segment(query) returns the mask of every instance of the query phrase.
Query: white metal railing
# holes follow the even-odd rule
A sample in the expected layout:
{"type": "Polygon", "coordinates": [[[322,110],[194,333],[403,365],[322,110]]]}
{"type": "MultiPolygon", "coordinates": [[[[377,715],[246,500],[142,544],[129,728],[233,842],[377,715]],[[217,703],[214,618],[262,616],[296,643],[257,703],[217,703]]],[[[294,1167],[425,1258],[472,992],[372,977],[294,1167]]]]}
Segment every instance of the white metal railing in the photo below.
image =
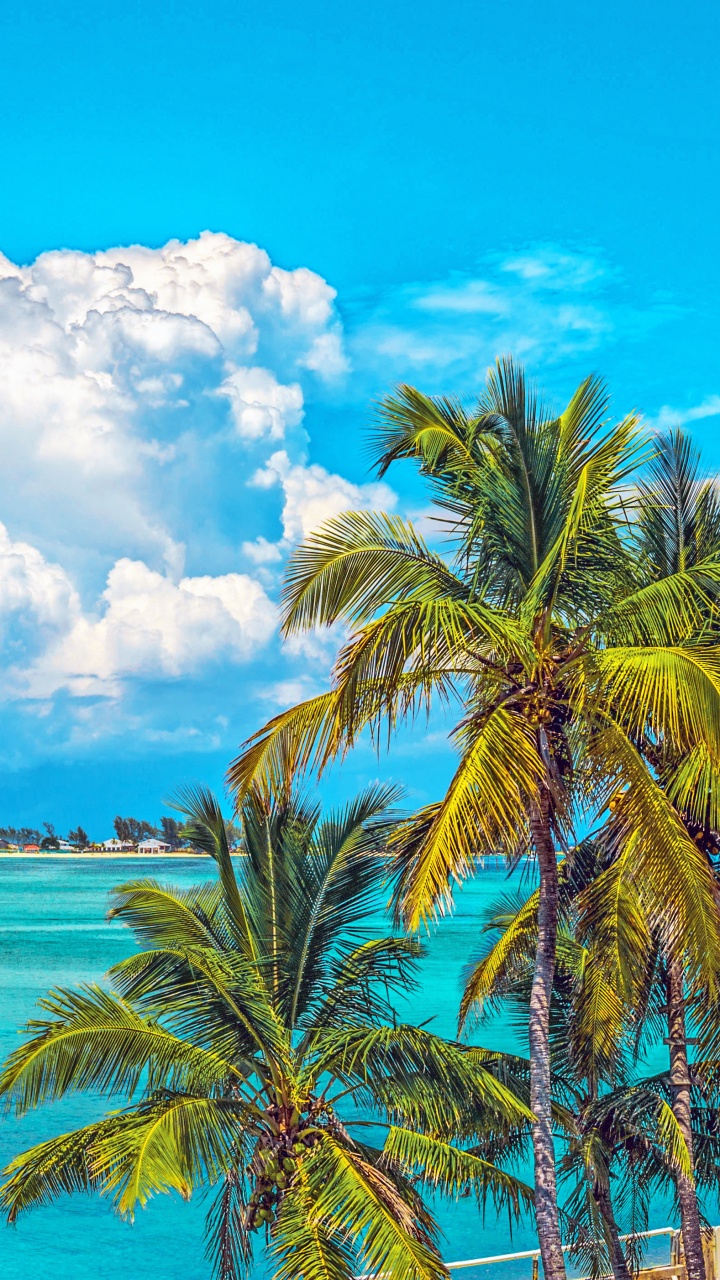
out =
{"type": "MultiPolygon", "coordinates": [[[[445,1264],[448,1270],[454,1270],[518,1260],[539,1258],[541,1253],[540,1248],[473,1259],[462,1260],[445,1264]]],[[[620,1240],[641,1239],[666,1235],[675,1236],[679,1230],[669,1226],[631,1235],[620,1236],[620,1240]]],[[[717,1249],[719,1228],[714,1228],[713,1231],[715,1244],[717,1249]]],[[[569,1251],[572,1246],[566,1244],[563,1248],[563,1252],[569,1251]]],[[[359,1280],[366,1280],[362,1276],[359,1280]]]]}
{"type": "MultiPolygon", "coordinates": [[[[540,1248],[446,1263],[446,1268],[450,1271],[527,1259],[539,1260],[540,1256],[540,1248]]],[[[671,1236],[674,1244],[680,1237],[680,1229],[667,1226],[620,1237],[621,1241],[644,1239],[662,1236],[671,1236]]],[[[708,1280],[720,1280],[720,1226],[713,1226],[712,1231],[712,1276],[708,1274],[708,1280]]],[[[367,1273],[354,1277],[354,1280],[391,1280],[391,1272],[367,1273]]],[[[671,1256],[670,1264],[655,1264],[655,1266],[673,1265],[678,1259],[671,1256]]],[[[562,1252],[568,1252],[573,1246],[565,1245],[562,1252]]],[[[533,1275],[537,1274],[534,1266],[533,1275]]]]}

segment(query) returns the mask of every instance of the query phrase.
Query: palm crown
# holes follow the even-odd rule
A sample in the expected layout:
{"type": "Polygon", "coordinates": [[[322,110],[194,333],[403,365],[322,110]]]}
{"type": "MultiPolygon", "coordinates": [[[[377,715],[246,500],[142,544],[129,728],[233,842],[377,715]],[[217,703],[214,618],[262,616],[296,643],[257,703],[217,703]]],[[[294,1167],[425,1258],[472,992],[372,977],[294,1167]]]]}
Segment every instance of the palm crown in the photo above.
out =
{"type": "Polygon", "coordinates": [[[418,1177],[447,1192],[473,1187],[480,1198],[491,1193],[513,1213],[532,1199],[527,1187],[483,1157],[478,1145],[525,1127],[531,1113],[500,1076],[497,1055],[451,1043],[395,1019],[392,993],[408,989],[420,951],[417,942],[400,936],[374,937],[363,924],[385,877],[392,791],[374,787],[322,822],[316,808],[293,793],[276,800],[256,790],[248,796],[242,811],[244,858],[231,860],[222,813],[209,792],[187,792],[184,801],[190,839],[217,860],[220,880],[184,892],[142,879],[116,889],[111,915],[130,925],[142,949],[111,970],[112,987],[53,992],[41,1003],[46,1017],[28,1024],[29,1039],[5,1063],[0,1089],[20,1112],[78,1088],[127,1097],[127,1106],[77,1131],[43,1143],[13,1160],[1,1196],[10,1218],[65,1191],[94,1190],[109,1196],[124,1215],[156,1193],[174,1190],[187,1197],[199,1186],[214,1188],[207,1241],[220,1280],[232,1280],[249,1265],[254,1233],[264,1231],[280,1277],[348,1277],[359,1269],[391,1268],[396,1277],[444,1276],[433,1219],[417,1188],[418,1177]]]}

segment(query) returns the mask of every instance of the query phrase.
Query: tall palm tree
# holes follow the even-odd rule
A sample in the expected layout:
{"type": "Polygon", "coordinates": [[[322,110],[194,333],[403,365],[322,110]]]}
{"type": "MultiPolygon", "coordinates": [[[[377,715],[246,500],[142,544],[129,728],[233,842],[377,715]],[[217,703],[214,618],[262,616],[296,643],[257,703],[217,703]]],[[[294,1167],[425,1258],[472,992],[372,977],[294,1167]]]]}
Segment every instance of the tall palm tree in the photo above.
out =
{"type": "Polygon", "coordinates": [[[684,750],[701,741],[716,753],[720,737],[720,670],[716,649],[698,642],[698,628],[708,606],[708,585],[720,583],[720,565],[715,555],[649,585],[640,582],[627,547],[625,504],[628,478],[643,447],[634,417],[607,426],[605,392],[596,378],[585,379],[559,417],[545,411],[512,360],[498,362],[474,411],[405,386],[382,405],[375,449],[380,473],[402,458],[419,465],[448,528],[453,554],[448,560],[429,548],[414,527],[398,517],[362,512],[344,514],[320,527],[291,556],[284,592],[284,634],[342,622],[352,633],[336,659],[331,690],[280,715],[249,740],[228,774],[240,797],[255,778],[279,784],[287,769],[320,768],[350,748],[364,729],[389,732],[439,702],[455,704],[459,718],[453,737],[461,758],[444,800],[428,806],[404,831],[399,910],[412,929],[449,905],[455,880],[473,872],[475,854],[499,849],[511,857],[532,849],[540,870],[539,921],[529,1019],[537,1224],[546,1280],[562,1280],[564,1268],[558,1217],[551,1107],[549,1012],[555,964],[558,903],[557,846],[568,847],[578,803],[600,813],[624,783],[611,820],[630,850],[649,916],[671,953],[682,947],[694,968],[718,972],[720,941],[709,868],[644,760],[635,740],[644,729],[684,750]]]}
{"type": "Polygon", "coordinates": [[[278,1279],[347,1280],[359,1270],[384,1271],[408,1280],[447,1277],[438,1251],[436,1227],[417,1183],[454,1194],[471,1189],[516,1213],[532,1201],[527,1187],[477,1152],[478,1141],[514,1135],[531,1116],[501,1077],[498,1056],[452,1043],[396,1019],[391,999],[413,983],[420,947],[405,936],[375,937],[364,924],[386,875],[391,790],[376,786],[322,822],[316,809],[293,794],[276,800],[253,790],[241,811],[245,857],[231,861],[223,815],[209,792],[185,793],[186,834],[218,864],[220,881],[184,891],[144,879],[117,888],[110,916],[128,923],[143,949],[111,969],[112,986],[53,991],[41,1003],[45,1016],[28,1024],[29,1038],[3,1066],[0,1092],[20,1113],[75,1090],[99,1091],[114,1100],[106,1117],[33,1147],[12,1161],[0,1195],[10,1219],[67,1191],[90,1190],[107,1195],[126,1216],[156,1192],[178,1191],[185,1199],[199,1186],[215,1189],[207,1225],[208,1245],[218,1280],[234,1280],[250,1263],[255,1233],[264,1232],[278,1279]]]}
{"type": "MultiPolygon", "coordinates": [[[[680,429],[659,436],[647,474],[639,485],[633,533],[639,576],[649,586],[667,577],[692,570],[720,557],[720,505],[714,484],[700,475],[700,456],[680,429]]],[[[694,1146],[691,1112],[692,1071],[688,1062],[686,1014],[686,968],[682,952],[665,956],[663,974],[673,1111],[688,1148],[690,1168],[678,1176],[678,1191],[685,1256],[690,1280],[706,1280],[700,1216],[694,1178],[694,1146]]],[[[660,782],[677,807],[687,831],[709,859],[720,851],[720,822],[717,811],[720,800],[720,762],[706,743],[697,743],[692,749],[645,734],[640,744],[660,782]]],[[[720,631],[717,608],[708,610],[698,630],[704,643],[716,642],[720,631]]],[[[717,585],[712,577],[705,582],[709,599],[717,606],[717,585]]],[[[718,1046],[717,1019],[712,1017],[704,1022],[714,1024],[715,1050],[718,1046]]]]}
{"type": "MultiPolygon", "coordinates": [[[[624,928],[604,917],[600,922],[601,937],[593,938],[583,906],[590,887],[617,855],[602,831],[580,844],[560,867],[560,924],[550,1023],[553,1073],[563,1151],[559,1169],[571,1192],[564,1205],[572,1252],[587,1274],[629,1280],[630,1270],[620,1238],[620,1230],[636,1233],[647,1230],[651,1194],[660,1187],[674,1189],[681,1212],[685,1188],[692,1175],[693,1142],[705,1132],[711,1146],[717,1123],[717,1063],[703,1063],[704,1078],[694,1077],[689,1142],[686,1128],[676,1114],[673,1069],[648,1078],[639,1066],[643,1047],[657,1045],[667,979],[638,908],[627,893],[619,894],[617,915],[625,920],[624,928]],[[608,935],[611,931],[622,952],[620,965],[608,965],[608,935]],[[618,1227],[618,1207],[630,1219],[618,1227]]],[[[460,1014],[460,1026],[499,1007],[515,1016],[520,1031],[526,1027],[538,917],[538,890],[508,896],[489,908],[482,923],[488,942],[477,962],[468,969],[460,1014]]],[[[717,1173],[704,1158],[700,1178],[705,1185],[717,1187],[717,1173]]]]}

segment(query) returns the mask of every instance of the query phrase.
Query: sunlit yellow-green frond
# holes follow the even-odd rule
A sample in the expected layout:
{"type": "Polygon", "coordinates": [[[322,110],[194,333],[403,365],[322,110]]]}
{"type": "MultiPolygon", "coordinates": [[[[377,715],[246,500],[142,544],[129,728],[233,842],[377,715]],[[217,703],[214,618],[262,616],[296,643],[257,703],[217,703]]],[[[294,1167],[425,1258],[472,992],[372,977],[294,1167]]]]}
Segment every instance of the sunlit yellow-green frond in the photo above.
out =
{"type": "Polygon", "coordinates": [[[271,791],[281,793],[287,789],[291,779],[313,767],[319,769],[341,745],[340,699],[334,690],[306,700],[277,715],[247,740],[241,753],[231,764],[227,774],[228,784],[235,794],[237,806],[253,783],[261,783],[271,791]]]}
{"type": "MultiPolygon", "coordinates": [[[[669,955],[687,952],[694,972],[715,991],[720,971],[720,919],[712,874],[707,860],[688,835],[678,815],[637,750],[615,723],[609,721],[589,739],[588,754],[597,779],[596,800],[602,807],[602,795],[615,805],[609,827],[624,853],[618,874],[628,876],[650,925],[669,955]]],[[[590,892],[597,906],[600,901],[600,891],[596,886],[590,892]]],[[[603,887],[606,871],[595,884],[603,887]]]]}
{"type": "Polygon", "coordinates": [[[659,1103],[656,1117],[658,1132],[663,1142],[666,1154],[670,1162],[680,1174],[686,1178],[692,1178],[692,1164],[682,1131],[671,1107],[664,1099],[659,1103]]]}
{"type": "Polygon", "coordinates": [[[497,940],[488,953],[473,968],[465,983],[460,1006],[459,1023],[461,1029],[473,1012],[481,1013],[484,1006],[503,994],[509,984],[532,962],[537,936],[537,914],[539,894],[536,889],[520,907],[513,919],[506,924],[497,940]]]}
{"type": "Polygon", "coordinates": [[[653,962],[655,947],[633,873],[633,847],[625,845],[609,867],[602,871],[580,895],[577,901],[580,935],[592,938],[592,950],[599,968],[628,1008],[635,1008],[645,985],[647,965],[653,962]]]}
{"type": "Polygon", "coordinates": [[[430,1185],[454,1197],[475,1187],[484,1198],[488,1192],[492,1195],[496,1208],[505,1207],[514,1218],[533,1204],[533,1191],[527,1184],[470,1151],[465,1151],[431,1136],[408,1129],[394,1126],[389,1131],[383,1150],[386,1157],[401,1168],[407,1176],[422,1175],[430,1185]]]}
{"type": "Polygon", "coordinates": [[[134,1114],[124,1116],[121,1123],[94,1143],[89,1158],[92,1173],[102,1181],[103,1191],[112,1196],[121,1215],[132,1217],[137,1207],[144,1207],[154,1194],[176,1191],[186,1200],[199,1185],[213,1185],[228,1167],[242,1114],[242,1107],[229,1101],[184,1095],[161,1100],[134,1114]]]}
{"type": "Polygon", "coordinates": [[[527,830],[529,808],[537,803],[543,770],[531,725],[512,711],[501,706],[467,732],[464,754],[443,801],[435,808],[428,821],[421,821],[417,831],[410,822],[401,832],[396,845],[407,850],[399,894],[400,909],[410,929],[450,906],[453,883],[472,873],[475,856],[484,852],[514,848],[527,830]]]}
{"type": "Polygon", "coordinates": [[[217,914],[221,899],[220,887],[215,884],[207,884],[183,891],[147,878],[120,886],[114,890],[112,906],[108,914],[109,919],[122,919],[133,931],[140,944],[154,946],[175,945],[182,939],[188,948],[201,948],[214,945],[215,939],[212,929],[212,920],[217,914]]]}
{"type": "Polygon", "coordinates": [[[570,1034],[572,1042],[573,1065],[579,1078],[586,1078],[594,1084],[612,1079],[616,1064],[621,1053],[626,1032],[628,1009],[618,988],[606,971],[599,953],[585,948],[581,973],[573,1001],[573,1016],[570,1034]]]}
{"type": "Polygon", "coordinates": [[[477,602],[438,598],[400,602],[387,609],[383,615],[357,632],[356,637],[341,650],[333,673],[339,686],[344,686],[352,673],[364,683],[387,678],[390,691],[406,665],[411,669],[423,667],[461,674],[477,671],[477,663],[484,660],[491,667],[512,660],[531,665],[534,656],[528,635],[511,619],[477,602]],[[373,666],[368,665],[368,652],[374,659],[373,666]]]}
{"type": "Polygon", "coordinates": [[[316,1198],[306,1169],[301,1167],[293,1196],[286,1199],[276,1228],[269,1240],[269,1254],[275,1266],[274,1280],[297,1280],[298,1276],[309,1277],[313,1280],[346,1280],[353,1273],[355,1265],[354,1241],[346,1226],[342,1212],[323,1217],[316,1204],[316,1198]]]}
{"type": "Polygon", "coordinates": [[[716,604],[720,583],[720,556],[714,554],[698,564],[644,585],[621,597],[595,619],[593,626],[598,638],[609,646],[648,645],[672,645],[686,641],[703,631],[716,604]]]}
{"type": "Polygon", "coordinates": [[[720,754],[720,647],[688,644],[684,646],[635,648],[631,647],[608,649],[589,657],[586,667],[590,696],[610,711],[616,721],[624,726],[633,737],[646,733],[653,740],[665,740],[677,750],[687,750],[702,742],[716,755],[720,754]]]}
{"type": "Polygon", "coordinates": [[[477,447],[487,442],[475,415],[471,417],[456,398],[427,396],[412,386],[401,384],[394,395],[386,397],[379,406],[372,444],[372,451],[379,474],[384,475],[390,465],[397,460],[410,458],[418,462],[429,475],[459,468],[463,472],[476,470],[478,460],[477,447]]]}
{"type": "Polygon", "coordinates": [[[416,1205],[402,1194],[392,1178],[351,1146],[336,1140],[326,1131],[322,1144],[322,1187],[315,1202],[315,1211],[320,1221],[339,1217],[339,1205],[348,1230],[352,1230],[360,1255],[359,1265],[362,1270],[373,1274],[388,1271],[399,1280],[447,1280],[447,1273],[432,1236],[418,1218],[416,1205]]]}
{"type": "Polygon", "coordinates": [[[33,1020],[27,1026],[34,1035],[10,1055],[0,1076],[0,1089],[8,1104],[21,1114],[43,1102],[64,1096],[67,1092],[90,1089],[131,1095],[148,1069],[167,1088],[209,1093],[228,1078],[239,1074],[233,1063],[205,1048],[178,1038],[151,1019],[142,1017],[132,1006],[99,987],[89,987],[76,991],[56,991],[40,1004],[51,1016],[45,1021],[33,1020]]]}
{"type": "Polygon", "coordinates": [[[33,1208],[54,1202],[59,1196],[75,1192],[103,1192],[103,1179],[92,1167],[90,1155],[96,1143],[113,1132],[120,1121],[117,1117],[111,1117],[40,1143],[12,1159],[4,1170],[6,1180],[0,1190],[0,1206],[7,1214],[9,1223],[15,1223],[19,1215],[33,1208]]]}
{"type": "Polygon", "coordinates": [[[668,779],[666,786],[667,795],[678,810],[701,828],[716,831],[720,830],[720,759],[712,755],[705,744],[701,743],[688,752],[668,779]]]}
{"type": "MultiPolygon", "coordinates": [[[[428,670],[422,667],[416,672],[399,673],[392,688],[377,680],[358,680],[351,666],[343,675],[344,683],[326,693],[307,700],[278,714],[244,743],[241,751],[227,771],[228,786],[233,791],[237,809],[253,786],[279,795],[288,791],[294,781],[309,773],[321,774],[333,759],[345,753],[368,725],[376,729],[384,722],[391,727],[399,718],[412,717],[427,705],[431,693],[436,692],[446,699],[453,695],[452,674],[442,669],[428,670]]],[[[374,656],[382,662],[382,651],[369,642],[368,666],[372,667],[374,656]]],[[[366,655],[360,652],[358,666],[366,655]]]]}

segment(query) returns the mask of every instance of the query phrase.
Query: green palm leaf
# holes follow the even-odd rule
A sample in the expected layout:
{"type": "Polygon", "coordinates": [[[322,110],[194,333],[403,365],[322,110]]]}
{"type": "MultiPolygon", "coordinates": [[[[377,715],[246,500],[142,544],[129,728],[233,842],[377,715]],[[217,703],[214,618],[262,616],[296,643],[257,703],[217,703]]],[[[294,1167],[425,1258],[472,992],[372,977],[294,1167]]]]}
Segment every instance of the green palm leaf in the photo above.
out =
{"type": "Polygon", "coordinates": [[[379,609],[398,599],[439,595],[462,599],[467,593],[463,582],[450,571],[442,558],[430,551],[412,525],[398,517],[361,511],[342,513],[328,521],[291,555],[284,590],[283,628],[286,635],[315,626],[331,625],[341,616],[361,625],[371,620],[379,609]]]}
{"type": "Polygon", "coordinates": [[[509,832],[514,847],[527,829],[528,809],[538,802],[543,766],[536,749],[534,734],[524,719],[501,705],[477,725],[470,724],[465,734],[467,744],[461,763],[442,803],[422,813],[419,822],[409,824],[399,833],[396,843],[403,851],[403,871],[397,897],[404,920],[414,929],[434,911],[446,910],[451,901],[452,884],[474,871],[474,855],[509,848],[509,832]]]}
{"type": "Polygon", "coordinates": [[[383,1150],[385,1158],[399,1167],[405,1176],[416,1176],[420,1174],[433,1186],[447,1195],[457,1196],[469,1189],[475,1189],[482,1201],[491,1193],[496,1208],[505,1207],[512,1218],[518,1218],[524,1210],[531,1208],[533,1203],[533,1191],[524,1182],[470,1151],[466,1151],[430,1136],[405,1128],[393,1126],[389,1131],[383,1150]]]}
{"type": "Polygon", "coordinates": [[[0,1091],[19,1114],[72,1091],[89,1090],[130,1095],[138,1088],[144,1072],[150,1070],[154,1080],[173,1090],[187,1089],[209,1094],[220,1086],[228,1076],[240,1075],[236,1068],[217,1054],[176,1037],[155,1022],[140,1015],[129,1004],[96,986],[88,986],[76,992],[57,990],[39,1003],[53,1016],[46,1021],[34,1020],[27,1025],[33,1037],[10,1055],[0,1076],[0,1091]]]}

